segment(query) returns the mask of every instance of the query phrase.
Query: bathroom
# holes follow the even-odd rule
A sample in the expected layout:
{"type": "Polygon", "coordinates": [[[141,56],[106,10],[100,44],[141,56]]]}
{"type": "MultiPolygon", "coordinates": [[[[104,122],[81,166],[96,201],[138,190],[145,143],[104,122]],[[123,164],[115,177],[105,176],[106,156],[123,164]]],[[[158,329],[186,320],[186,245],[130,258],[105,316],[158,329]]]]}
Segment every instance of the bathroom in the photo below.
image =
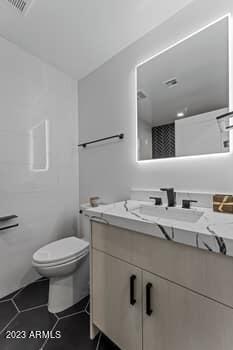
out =
{"type": "Polygon", "coordinates": [[[232,350],[233,304],[231,289],[233,282],[230,271],[233,266],[233,215],[233,183],[232,126],[233,31],[232,22],[233,0],[133,0],[115,1],[71,0],[67,3],[60,0],[0,0],[0,263],[0,350],[47,350],[52,349],[79,350],[232,350]]]}

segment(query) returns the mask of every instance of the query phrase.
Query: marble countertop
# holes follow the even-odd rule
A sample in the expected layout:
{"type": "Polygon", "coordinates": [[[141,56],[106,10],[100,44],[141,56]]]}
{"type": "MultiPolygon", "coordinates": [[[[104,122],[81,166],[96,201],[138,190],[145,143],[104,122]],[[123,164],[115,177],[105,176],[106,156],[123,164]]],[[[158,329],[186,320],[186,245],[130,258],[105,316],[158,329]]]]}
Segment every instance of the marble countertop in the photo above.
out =
{"type": "MultiPolygon", "coordinates": [[[[143,206],[149,206],[154,207],[153,203],[147,201],[127,200],[128,201],[119,202],[111,204],[103,205],[93,208],[87,206],[83,208],[84,214],[93,220],[97,220],[102,222],[108,224],[150,235],[199,248],[229,256],[233,256],[233,215],[229,214],[216,213],[210,208],[193,207],[191,211],[202,212],[202,216],[195,222],[190,222],[164,218],[141,214],[140,209],[143,206]]],[[[167,209],[163,205],[161,208],[167,209]]]]}

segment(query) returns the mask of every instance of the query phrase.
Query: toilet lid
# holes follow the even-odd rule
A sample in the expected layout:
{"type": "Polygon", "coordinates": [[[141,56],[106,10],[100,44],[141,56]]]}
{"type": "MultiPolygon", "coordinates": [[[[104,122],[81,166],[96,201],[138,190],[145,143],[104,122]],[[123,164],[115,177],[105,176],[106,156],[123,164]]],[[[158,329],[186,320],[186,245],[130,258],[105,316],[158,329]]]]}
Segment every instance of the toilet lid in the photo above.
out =
{"type": "Polygon", "coordinates": [[[41,248],[35,252],[33,256],[33,260],[37,263],[46,264],[44,263],[63,262],[69,260],[73,258],[81,256],[84,252],[88,250],[89,243],[83,240],[76,237],[69,237],[67,238],[61,239],[51,243],[41,248]]]}

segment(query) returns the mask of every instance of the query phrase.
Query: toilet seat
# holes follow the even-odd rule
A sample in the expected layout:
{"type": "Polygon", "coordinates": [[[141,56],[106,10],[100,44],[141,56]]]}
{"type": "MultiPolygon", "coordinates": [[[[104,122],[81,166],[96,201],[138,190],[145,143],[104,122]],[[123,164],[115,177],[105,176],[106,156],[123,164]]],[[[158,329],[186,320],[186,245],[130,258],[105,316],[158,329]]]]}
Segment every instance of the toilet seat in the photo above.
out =
{"type": "Polygon", "coordinates": [[[76,237],[69,237],[67,238],[61,239],[54,242],[50,243],[36,251],[33,256],[33,265],[38,265],[53,266],[75,261],[76,260],[80,259],[85,256],[88,252],[89,243],[83,240],[76,237]]]}
{"type": "Polygon", "coordinates": [[[80,260],[88,254],[88,248],[83,254],[77,257],[72,258],[61,261],[59,261],[48,263],[39,263],[34,260],[32,261],[32,265],[35,267],[42,267],[47,269],[52,268],[65,266],[74,262],[76,262],[80,260]]]}

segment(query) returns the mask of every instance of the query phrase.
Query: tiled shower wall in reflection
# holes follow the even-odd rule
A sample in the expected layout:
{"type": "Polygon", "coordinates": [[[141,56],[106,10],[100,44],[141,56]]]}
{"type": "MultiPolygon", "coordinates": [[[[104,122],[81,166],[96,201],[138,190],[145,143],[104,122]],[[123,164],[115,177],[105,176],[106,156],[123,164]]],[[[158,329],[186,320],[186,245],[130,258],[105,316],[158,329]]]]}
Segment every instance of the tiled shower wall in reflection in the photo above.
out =
{"type": "Polygon", "coordinates": [[[152,127],[152,158],[155,159],[160,158],[175,157],[175,126],[174,122],[169,124],[161,125],[156,127],[152,127]]]}
{"type": "Polygon", "coordinates": [[[18,215],[19,227],[5,231],[0,231],[0,297],[6,295],[35,279],[35,273],[31,267],[31,260],[33,252],[39,247],[54,239],[76,233],[77,194],[77,141],[76,137],[77,103],[77,83],[69,77],[21,50],[16,46],[1,38],[0,39],[0,216],[11,214],[18,215]],[[34,130],[34,149],[32,149],[31,134],[34,130]],[[40,124],[42,128],[32,129],[40,124]],[[44,171],[32,171],[36,169],[44,171]],[[32,153],[34,157],[32,164],[32,153]]]}

